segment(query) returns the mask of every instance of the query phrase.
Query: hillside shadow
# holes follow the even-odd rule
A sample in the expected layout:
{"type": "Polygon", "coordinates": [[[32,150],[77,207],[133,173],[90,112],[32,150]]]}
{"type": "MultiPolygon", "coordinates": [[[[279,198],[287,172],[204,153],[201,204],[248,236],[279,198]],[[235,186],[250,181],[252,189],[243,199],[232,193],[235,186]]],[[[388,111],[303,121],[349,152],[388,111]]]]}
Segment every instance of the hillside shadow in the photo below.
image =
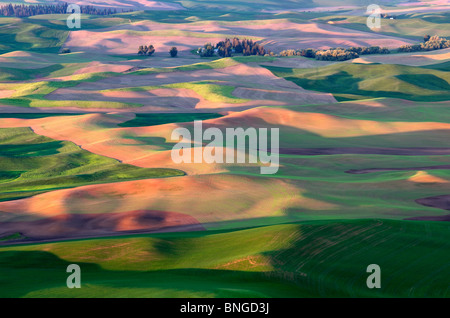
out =
{"type": "MultiPolygon", "coordinates": [[[[359,84],[367,79],[354,76],[345,71],[340,71],[328,76],[322,76],[318,79],[297,77],[285,77],[285,79],[294,83],[304,89],[326,93],[337,94],[338,97],[343,94],[360,96],[364,98],[396,98],[414,101],[447,101],[450,97],[450,86],[446,80],[431,74],[402,74],[393,76],[409,85],[413,85],[420,89],[432,90],[437,94],[427,94],[423,95],[412,93],[407,93],[394,91],[378,90],[364,90],[359,88],[359,84]]],[[[344,98],[343,101],[352,99],[344,98]]]]}
{"type": "Polygon", "coordinates": [[[408,83],[430,90],[435,90],[439,91],[442,90],[446,90],[450,91],[450,85],[448,82],[441,78],[431,74],[402,74],[395,77],[408,83]]]}
{"type": "Polygon", "coordinates": [[[277,279],[268,278],[264,273],[234,270],[206,269],[194,268],[140,271],[130,270],[107,270],[96,264],[76,261],[69,262],[49,252],[39,251],[6,251],[0,253],[0,280],[1,284],[0,297],[11,298],[25,297],[31,293],[33,297],[39,297],[39,291],[43,291],[42,296],[47,297],[160,297],[162,291],[173,297],[183,297],[195,295],[212,295],[223,297],[229,297],[240,290],[246,292],[247,296],[258,297],[298,297],[305,296],[299,288],[289,283],[283,284],[277,279]],[[74,263],[81,267],[81,288],[68,289],[66,285],[66,281],[70,274],[66,272],[67,266],[74,263]]]}

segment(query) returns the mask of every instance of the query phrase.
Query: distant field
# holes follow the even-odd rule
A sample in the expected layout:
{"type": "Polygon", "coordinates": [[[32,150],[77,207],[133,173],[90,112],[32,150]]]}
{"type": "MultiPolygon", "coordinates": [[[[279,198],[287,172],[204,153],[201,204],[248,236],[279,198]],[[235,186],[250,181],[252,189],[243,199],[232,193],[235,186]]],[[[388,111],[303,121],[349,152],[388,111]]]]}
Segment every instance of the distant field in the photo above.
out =
{"type": "MultiPolygon", "coordinates": [[[[381,20],[381,29],[376,31],[374,33],[404,37],[421,41],[422,41],[425,34],[438,35],[442,37],[450,37],[450,19],[445,20],[445,13],[442,14],[438,13],[436,15],[424,14],[414,14],[400,15],[396,20],[384,19],[381,20]]],[[[318,17],[317,20],[325,23],[329,22],[333,25],[345,28],[372,33],[373,31],[367,27],[367,16],[349,16],[337,15],[335,16],[318,17]]]]}
{"type": "Polygon", "coordinates": [[[177,43],[179,52],[178,56],[183,57],[207,43],[216,43],[226,38],[246,38],[261,42],[265,47],[276,53],[286,49],[311,48],[325,48],[341,46],[371,46],[375,45],[393,48],[412,43],[411,39],[404,39],[400,35],[388,36],[371,32],[352,30],[329,24],[287,18],[283,19],[273,17],[272,19],[247,21],[188,21],[182,24],[166,23],[159,23],[152,21],[137,21],[130,24],[120,25],[102,29],[83,29],[71,32],[64,46],[73,50],[96,53],[105,52],[109,54],[131,54],[135,53],[140,43],[152,43],[156,48],[155,56],[167,56],[169,50],[173,43],[177,43]]]}
{"type": "Polygon", "coordinates": [[[315,90],[323,92],[331,92],[339,101],[346,100],[385,97],[399,98],[416,101],[442,101],[450,99],[450,76],[448,72],[438,70],[401,65],[365,64],[341,64],[343,63],[315,69],[295,69],[267,66],[275,75],[283,77],[306,89],[315,90]]]}
{"type": "Polygon", "coordinates": [[[238,230],[206,233],[199,232],[145,235],[130,237],[122,237],[4,247],[0,247],[0,273],[2,281],[1,297],[449,297],[449,233],[447,223],[431,222],[373,220],[355,220],[351,221],[321,221],[238,230]],[[69,290],[66,286],[66,267],[73,262],[81,266],[83,288],[69,290]],[[381,289],[371,290],[366,287],[367,266],[374,263],[380,265],[383,279],[381,289]]]}

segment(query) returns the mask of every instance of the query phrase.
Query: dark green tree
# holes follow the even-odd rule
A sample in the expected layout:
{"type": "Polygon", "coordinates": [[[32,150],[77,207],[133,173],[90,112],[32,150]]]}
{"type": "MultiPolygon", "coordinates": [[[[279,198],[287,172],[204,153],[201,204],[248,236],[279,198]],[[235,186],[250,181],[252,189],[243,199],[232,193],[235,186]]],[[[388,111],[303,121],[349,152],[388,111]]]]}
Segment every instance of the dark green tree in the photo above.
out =
{"type": "Polygon", "coordinates": [[[176,57],[178,52],[177,48],[176,47],[172,47],[169,52],[171,57],[176,57]]]}
{"type": "Polygon", "coordinates": [[[153,45],[149,45],[148,48],[148,53],[147,51],[148,56],[151,56],[155,51],[155,49],[153,45]]]}

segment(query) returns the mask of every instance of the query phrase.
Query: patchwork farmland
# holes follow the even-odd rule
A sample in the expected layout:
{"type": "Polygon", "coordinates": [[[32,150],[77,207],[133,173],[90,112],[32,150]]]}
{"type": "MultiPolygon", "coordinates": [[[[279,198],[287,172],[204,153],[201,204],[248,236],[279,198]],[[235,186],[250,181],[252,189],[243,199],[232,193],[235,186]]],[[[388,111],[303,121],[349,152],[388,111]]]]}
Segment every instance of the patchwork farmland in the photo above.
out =
{"type": "MultiPolygon", "coordinates": [[[[447,1],[380,1],[384,15],[380,30],[367,27],[366,0],[265,1],[263,5],[250,1],[95,1],[75,2],[117,11],[106,14],[81,14],[81,29],[67,28],[68,13],[27,14],[0,10],[0,284],[0,297],[171,297],[289,298],[298,297],[449,297],[450,243],[450,46],[450,6],[447,1]],[[276,174],[260,174],[265,162],[175,162],[172,156],[177,128],[195,135],[195,123],[201,120],[203,128],[226,133],[227,129],[279,129],[278,161],[276,174]],[[382,268],[382,288],[368,289],[366,267],[376,263],[382,268]],[[83,288],[66,288],[67,265],[80,265],[83,288]],[[349,54],[370,47],[386,48],[389,54],[349,54]],[[420,49],[430,40],[442,46],[432,50],[420,49]],[[178,48],[176,58],[168,54],[172,47],[178,48]],[[318,59],[317,51],[333,59],[318,59]]],[[[206,151],[210,145],[204,141],[191,146],[206,151]]],[[[14,4],[29,6],[46,3],[39,0],[14,4]]],[[[224,144],[214,151],[227,151],[224,144]]]]}

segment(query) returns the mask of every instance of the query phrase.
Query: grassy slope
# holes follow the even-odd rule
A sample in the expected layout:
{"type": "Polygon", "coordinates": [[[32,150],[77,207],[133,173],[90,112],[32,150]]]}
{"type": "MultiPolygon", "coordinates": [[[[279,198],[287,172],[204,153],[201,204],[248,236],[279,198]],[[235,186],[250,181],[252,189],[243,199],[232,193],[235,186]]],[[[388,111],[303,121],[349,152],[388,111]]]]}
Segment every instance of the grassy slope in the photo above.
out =
{"type": "Polygon", "coordinates": [[[375,64],[341,63],[314,69],[297,69],[265,66],[277,76],[281,76],[293,82],[306,89],[331,93],[339,100],[365,99],[367,98],[386,97],[399,98],[416,101],[442,101],[450,99],[450,76],[449,72],[418,67],[390,64],[391,65],[375,64]]]}
{"type": "Polygon", "coordinates": [[[178,3],[186,8],[191,9],[202,9],[208,11],[220,10],[233,12],[242,10],[248,12],[257,11],[261,11],[262,7],[266,10],[281,10],[286,11],[292,9],[322,7],[351,6],[366,6],[370,4],[370,0],[295,0],[282,2],[273,0],[266,0],[255,3],[254,1],[250,0],[239,1],[235,0],[218,0],[214,1],[206,0],[170,0],[168,1],[178,3]]]}
{"type": "Polygon", "coordinates": [[[176,176],[183,175],[181,171],[169,169],[145,169],[120,163],[113,159],[93,154],[82,149],[70,142],[64,141],[58,141],[35,134],[28,128],[2,128],[0,134],[0,200],[4,200],[30,196],[36,194],[56,189],[79,186],[89,184],[121,181],[135,179],[176,176]]]}
{"type": "Polygon", "coordinates": [[[0,53],[3,53],[20,50],[27,50],[36,52],[51,53],[57,53],[67,37],[69,33],[66,26],[65,30],[61,26],[57,28],[50,26],[42,25],[38,23],[30,21],[29,19],[21,19],[0,17],[0,39],[0,53]]]}
{"type": "Polygon", "coordinates": [[[0,280],[3,287],[0,291],[0,297],[220,297],[449,297],[449,253],[449,227],[448,223],[428,222],[371,220],[357,220],[352,221],[327,221],[273,226],[226,232],[202,232],[159,234],[6,247],[0,248],[0,280]],[[67,276],[66,267],[73,263],[81,266],[82,289],[68,289],[65,284],[67,276]],[[373,290],[366,288],[366,269],[369,264],[378,264],[381,268],[381,289],[373,290]]]}
{"type": "Polygon", "coordinates": [[[141,113],[137,113],[135,118],[131,120],[125,122],[118,125],[120,127],[136,127],[147,126],[160,125],[169,123],[186,122],[190,122],[196,120],[204,120],[221,117],[222,115],[215,113],[157,113],[153,114],[141,113]]]}

